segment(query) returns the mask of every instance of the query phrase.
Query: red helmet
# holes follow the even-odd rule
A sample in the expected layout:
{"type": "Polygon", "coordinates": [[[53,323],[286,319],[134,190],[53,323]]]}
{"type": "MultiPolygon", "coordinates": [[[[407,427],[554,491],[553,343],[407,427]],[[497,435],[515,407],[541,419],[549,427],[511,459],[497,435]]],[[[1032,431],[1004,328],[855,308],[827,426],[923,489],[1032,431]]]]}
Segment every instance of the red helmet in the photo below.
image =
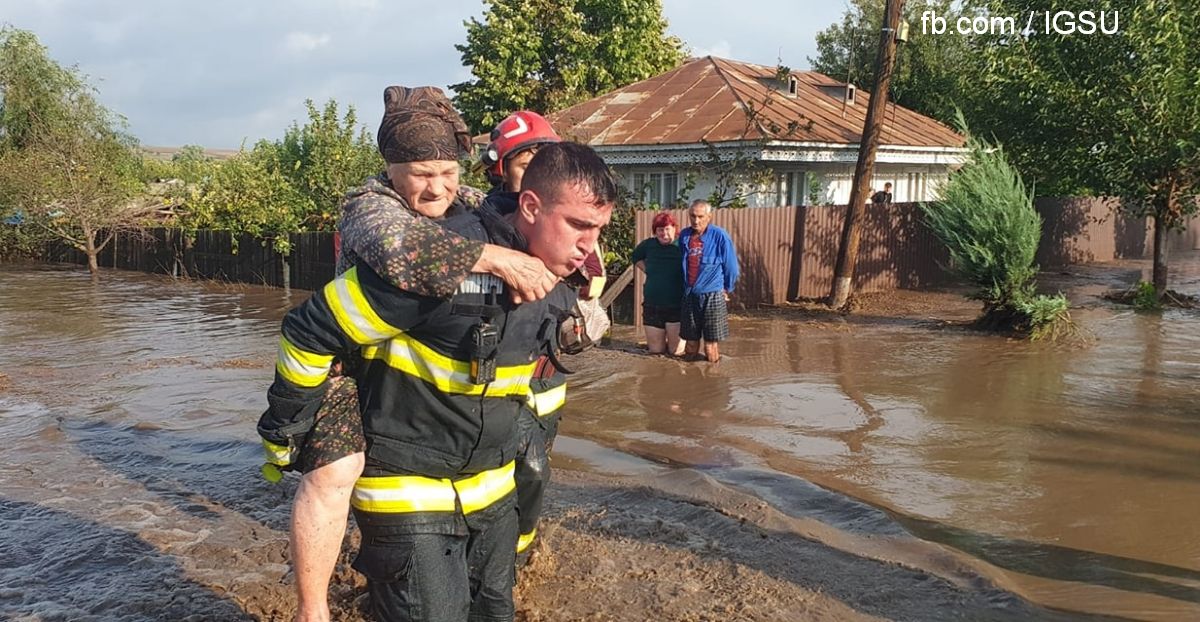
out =
{"type": "Polygon", "coordinates": [[[562,142],[560,138],[546,119],[538,113],[524,110],[512,114],[497,124],[490,134],[490,141],[481,158],[490,176],[496,179],[503,179],[503,163],[512,155],[541,144],[562,142]]]}

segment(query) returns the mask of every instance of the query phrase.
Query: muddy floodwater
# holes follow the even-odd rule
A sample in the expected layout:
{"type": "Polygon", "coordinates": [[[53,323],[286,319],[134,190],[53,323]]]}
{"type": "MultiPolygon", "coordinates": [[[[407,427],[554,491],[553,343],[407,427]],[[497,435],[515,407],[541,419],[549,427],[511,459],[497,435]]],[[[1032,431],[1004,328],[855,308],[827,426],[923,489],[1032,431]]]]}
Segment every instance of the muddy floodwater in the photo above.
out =
{"type": "MultiPolygon", "coordinates": [[[[556,468],[664,487],[664,494],[707,494],[718,509],[722,498],[755,499],[810,540],[853,556],[885,562],[977,592],[962,609],[888,609],[846,582],[808,585],[852,610],[882,619],[1200,619],[1200,312],[1179,310],[1143,315],[1092,300],[1073,315],[1092,340],[1084,345],[1027,344],[916,319],[862,318],[815,322],[801,317],[759,316],[735,319],[721,364],[685,363],[636,353],[627,331],[618,331],[618,347],[582,356],[554,459],[556,468]]],[[[254,428],[271,378],[280,317],[309,294],[257,287],[176,281],[156,276],[110,270],[97,285],[75,267],[0,266],[0,620],[232,620],[279,617],[290,590],[282,539],[292,486],[267,484],[255,475],[260,459],[254,428]]],[[[1177,289],[1200,294],[1195,277],[1177,289]]],[[[613,612],[599,619],[628,619],[613,612]]]]}

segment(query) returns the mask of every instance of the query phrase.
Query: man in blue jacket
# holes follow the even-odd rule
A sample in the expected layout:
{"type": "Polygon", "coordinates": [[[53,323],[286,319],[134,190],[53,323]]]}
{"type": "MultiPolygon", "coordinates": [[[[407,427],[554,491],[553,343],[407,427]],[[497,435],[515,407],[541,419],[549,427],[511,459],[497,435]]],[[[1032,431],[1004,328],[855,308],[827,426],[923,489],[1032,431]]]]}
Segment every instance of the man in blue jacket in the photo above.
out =
{"type": "Polygon", "coordinates": [[[696,357],[699,352],[699,340],[705,341],[705,356],[709,362],[719,362],[719,343],[729,337],[727,302],[739,275],[739,266],[733,242],[725,230],[711,224],[712,206],[705,200],[692,201],[689,211],[690,228],[684,230],[678,242],[683,252],[685,291],[682,303],[680,336],[686,341],[685,357],[696,357]]]}

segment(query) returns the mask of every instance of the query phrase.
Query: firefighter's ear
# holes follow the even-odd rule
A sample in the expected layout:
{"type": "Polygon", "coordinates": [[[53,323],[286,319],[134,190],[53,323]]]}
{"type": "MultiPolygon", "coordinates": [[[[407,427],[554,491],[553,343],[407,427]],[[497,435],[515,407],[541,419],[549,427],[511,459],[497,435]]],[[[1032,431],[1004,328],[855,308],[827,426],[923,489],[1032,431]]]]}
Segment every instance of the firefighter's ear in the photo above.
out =
{"type": "Polygon", "coordinates": [[[537,220],[543,209],[542,199],[532,190],[527,189],[522,191],[518,198],[518,217],[533,225],[537,220]]]}

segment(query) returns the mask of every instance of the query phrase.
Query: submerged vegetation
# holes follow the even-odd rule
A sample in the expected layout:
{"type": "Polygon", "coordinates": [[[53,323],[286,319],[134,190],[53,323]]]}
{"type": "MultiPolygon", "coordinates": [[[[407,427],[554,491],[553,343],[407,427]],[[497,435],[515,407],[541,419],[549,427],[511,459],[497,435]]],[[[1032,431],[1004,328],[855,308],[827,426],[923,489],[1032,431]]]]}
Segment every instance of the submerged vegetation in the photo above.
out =
{"type": "Polygon", "coordinates": [[[983,302],[984,308],[977,325],[988,330],[1011,331],[1026,335],[1033,339],[1056,338],[1072,330],[1067,300],[1060,294],[1049,296],[1036,294],[1036,253],[1041,236],[1042,219],[1034,208],[1032,195],[1016,170],[1008,161],[1002,148],[970,134],[960,113],[959,127],[967,137],[968,158],[963,167],[952,174],[942,191],[942,201],[920,205],[926,223],[949,250],[951,269],[977,288],[971,297],[983,302]]]}

